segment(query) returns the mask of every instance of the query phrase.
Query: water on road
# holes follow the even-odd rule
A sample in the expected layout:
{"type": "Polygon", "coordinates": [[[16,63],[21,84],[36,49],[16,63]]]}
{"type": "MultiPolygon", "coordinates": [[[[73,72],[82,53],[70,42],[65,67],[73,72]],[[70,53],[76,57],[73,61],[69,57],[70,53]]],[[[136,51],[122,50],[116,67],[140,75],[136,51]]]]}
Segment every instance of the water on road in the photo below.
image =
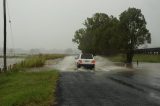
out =
{"type": "MultiPolygon", "coordinates": [[[[95,57],[96,63],[95,71],[107,71],[116,70],[121,69],[119,70],[124,69],[124,70],[127,68],[117,66],[115,65],[107,59],[106,58],[99,56],[97,56],[95,57]]],[[[75,57],[73,56],[68,56],[66,57],[62,60],[58,62],[59,63],[53,65],[52,67],[53,67],[61,71],[73,71],[77,70],[76,66],[75,61],[75,57]]],[[[84,69],[83,67],[79,69],[78,70],[79,71],[87,71],[87,69],[84,69]]]]}
{"type": "Polygon", "coordinates": [[[96,61],[96,66],[95,71],[82,68],[81,68],[77,70],[74,61],[74,56],[69,56],[67,57],[66,57],[62,60],[57,61],[56,64],[51,65],[51,67],[60,70],[60,77],[58,91],[59,96],[58,94],[59,105],[62,106],[160,106],[160,69],[160,64],[158,63],[140,63],[138,67],[134,64],[134,68],[132,69],[128,69],[124,67],[116,66],[116,65],[105,58],[99,56],[95,57],[96,61]]]}

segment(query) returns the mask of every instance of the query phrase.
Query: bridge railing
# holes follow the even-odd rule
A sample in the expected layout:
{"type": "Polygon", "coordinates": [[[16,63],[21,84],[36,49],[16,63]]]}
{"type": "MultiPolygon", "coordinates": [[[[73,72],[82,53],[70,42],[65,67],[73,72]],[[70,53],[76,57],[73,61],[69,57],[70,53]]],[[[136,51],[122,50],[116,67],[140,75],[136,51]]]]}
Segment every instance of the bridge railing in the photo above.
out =
{"type": "Polygon", "coordinates": [[[149,48],[145,49],[138,49],[134,50],[135,54],[146,54],[159,55],[160,53],[160,48],[149,48]]]}

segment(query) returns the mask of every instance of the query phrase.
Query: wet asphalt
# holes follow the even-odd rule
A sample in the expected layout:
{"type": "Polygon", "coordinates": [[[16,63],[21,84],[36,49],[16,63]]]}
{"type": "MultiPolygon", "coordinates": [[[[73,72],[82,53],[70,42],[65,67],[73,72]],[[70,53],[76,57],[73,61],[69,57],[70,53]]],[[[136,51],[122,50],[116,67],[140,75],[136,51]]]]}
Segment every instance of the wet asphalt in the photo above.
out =
{"type": "Polygon", "coordinates": [[[60,77],[60,79],[58,89],[58,98],[59,106],[160,106],[160,78],[158,72],[154,72],[157,73],[152,75],[150,71],[138,70],[122,71],[124,70],[104,71],[97,70],[93,71],[91,70],[81,71],[75,70],[77,71],[71,71],[61,72],[60,77]]]}
{"type": "Polygon", "coordinates": [[[114,63],[103,57],[99,56],[96,57],[96,67],[95,71],[82,68],[77,70],[76,68],[75,70],[74,56],[68,56],[61,60],[55,64],[51,65],[49,65],[53,68],[57,68],[55,69],[60,70],[60,80],[59,80],[57,92],[58,106],[160,106],[160,63],[139,63],[139,66],[136,66],[136,63],[133,64],[133,69],[129,69],[122,66],[116,66],[115,63],[114,63]]]}

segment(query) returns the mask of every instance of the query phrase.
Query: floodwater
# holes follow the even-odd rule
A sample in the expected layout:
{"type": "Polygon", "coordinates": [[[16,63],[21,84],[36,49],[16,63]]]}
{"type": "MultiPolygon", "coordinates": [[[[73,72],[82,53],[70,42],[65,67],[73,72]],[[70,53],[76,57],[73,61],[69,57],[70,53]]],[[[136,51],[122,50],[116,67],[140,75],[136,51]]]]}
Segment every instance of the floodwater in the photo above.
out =
{"type": "MultiPolygon", "coordinates": [[[[8,57],[7,62],[8,67],[9,65],[13,65],[13,64],[21,62],[21,61],[25,59],[22,58],[9,58],[8,57]]],[[[4,67],[3,66],[3,58],[0,58],[0,68],[4,67]]]]}
{"type": "Polygon", "coordinates": [[[147,63],[142,62],[141,61],[137,67],[137,64],[135,62],[133,66],[135,66],[133,67],[140,70],[144,70],[143,69],[150,71],[148,70],[156,71],[160,71],[160,63],[149,63],[145,62],[147,63]]]}
{"type": "MultiPolygon", "coordinates": [[[[125,70],[126,68],[114,65],[115,64],[109,61],[109,60],[105,58],[100,56],[97,56],[95,57],[96,63],[95,71],[109,71],[114,70],[123,69],[125,70]]],[[[66,57],[62,60],[58,62],[56,62],[58,63],[51,66],[61,71],[73,71],[77,70],[75,62],[75,57],[73,56],[68,56],[66,57]]],[[[83,68],[77,69],[80,71],[84,71],[88,70],[86,69],[82,67],[83,68]]]]}
{"type": "Polygon", "coordinates": [[[60,78],[59,82],[58,91],[59,96],[58,101],[60,106],[160,106],[160,63],[139,63],[139,67],[134,62],[133,69],[129,69],[124,67],[114,65],[114,63],[113,63],[107,59],[100,56],[95,56],[96,62],[96,66],[95,70],[89,70],[82,68],[81,68],[77,70],[76,67],[75,63],[74,56],[68,56],[61,60],[56,60],[58,61],[50,66],[59,70],[60,70],[60,78]]]}

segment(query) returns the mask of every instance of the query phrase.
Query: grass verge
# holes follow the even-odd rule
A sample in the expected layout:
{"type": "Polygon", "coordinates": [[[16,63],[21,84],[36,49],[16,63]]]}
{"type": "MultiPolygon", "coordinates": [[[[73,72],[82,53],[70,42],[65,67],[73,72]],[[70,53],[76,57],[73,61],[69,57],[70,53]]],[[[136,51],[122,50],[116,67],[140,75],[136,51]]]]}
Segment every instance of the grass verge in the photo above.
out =
{"type": "Polygon", "coordinates": [[[23,69],[26,68],[41,67],[44,65],[46,60],[54,59],[61,58],[62,58],[66,55],[58,54],[44,54],[42,55],[35,55],[29,56],[23,61],[21,63],[15,64],[11,70],[12,71],[18,71],[23,69]]]}
{"type": "Polygon", "coordinates": [[[55,94],[56,90],[57,82],[59,75],[57,71],[51,70],[53,71],[35,72],[15,72],[4,74],[0,74],[0,106],[48,106],[56,104],[56,98],[55,94]]]}
{"type": "Polygon", "coordinates": [[[137,61],[138,60],[140,62],[145,62],[156,63],[160,63],[160,55],[142,55],[138,54],[134,56],[133,61],[137,61]]]}
{"type": "MultiPolygon", "coordinates": [[[[154,55],[140,54],[135,54],[133,58],[134,63],[135,62],[138,60],[140,62],[145,62],[156,63],[160,63],[160,55],[154,55]]],[[[106,57],[108,58],[108,59],[114,62],[124,62],[125,60],[125,56],[121,54],[113,56],[106,57]]]]}
{"type": "Polygon", "coordinates": [[[108,59],[113,62],[124,62],[125,60],[125,55],[120,54],[118,55],[107,56],[108,59]]]}

